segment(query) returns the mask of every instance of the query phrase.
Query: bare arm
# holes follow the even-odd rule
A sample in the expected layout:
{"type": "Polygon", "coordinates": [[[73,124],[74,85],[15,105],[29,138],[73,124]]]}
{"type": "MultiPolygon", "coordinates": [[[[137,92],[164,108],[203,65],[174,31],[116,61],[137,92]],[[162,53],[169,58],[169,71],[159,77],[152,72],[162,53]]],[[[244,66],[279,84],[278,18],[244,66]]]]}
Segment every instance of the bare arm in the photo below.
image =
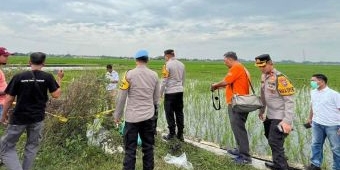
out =
{"type": "Polygon", "coordinates": [[[211,86],[211,91],[213,91],[217,89],[223,87],[224,88],[229,84],[223,80],[222,81],[215,83],[214,82],[211,86]]]}
{"type": "Polygon", "coordinates": [[[54,98],[59,98],[61,94],[61,90],[59,87],[57,90],[51,93],[51,96],[54,98]]]}
{"type": "MultiPolygon", "coordinates": [[[[313,113],[312,106],[310,106],[310,111],[307,121],[310,125],[312,123],[313,113]]],[[[340,110],[340,109],[339,108],[339,110],[340,110]]]]}
{"type": "Polygon", "coordinates": [[[8,115],[8,112],[9,108],[13,102],[15,98],[15,96],[8,95],[7,94],[4,102],[2,116],[0,121],[2,122],[0,123],[7,124],[8,122],[8,120],[10,115],[8,115]]]}
{"type": "Polygon", "coordinates": [[[59,88],[55,91],[51,93],[51,95],[53,98],[57,98],[60,97],[61,93],[61,83],[63,76],[64,78],[64,74],[63,70],[59,70],[57,76],[57,82],[59,86],[59,88]]]}

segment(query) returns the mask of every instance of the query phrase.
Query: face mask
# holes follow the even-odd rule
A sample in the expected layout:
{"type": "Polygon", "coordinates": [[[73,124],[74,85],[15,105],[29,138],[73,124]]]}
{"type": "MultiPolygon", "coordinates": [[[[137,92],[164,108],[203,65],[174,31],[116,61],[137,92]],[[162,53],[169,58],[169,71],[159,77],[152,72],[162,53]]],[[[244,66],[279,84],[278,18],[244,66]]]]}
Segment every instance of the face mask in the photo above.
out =
{"type": "Polygon", "coordinates": [[[311,80],[310,85],[312,89],[317,89],[319,86],[316,81],[312,81],[311,80]]]}

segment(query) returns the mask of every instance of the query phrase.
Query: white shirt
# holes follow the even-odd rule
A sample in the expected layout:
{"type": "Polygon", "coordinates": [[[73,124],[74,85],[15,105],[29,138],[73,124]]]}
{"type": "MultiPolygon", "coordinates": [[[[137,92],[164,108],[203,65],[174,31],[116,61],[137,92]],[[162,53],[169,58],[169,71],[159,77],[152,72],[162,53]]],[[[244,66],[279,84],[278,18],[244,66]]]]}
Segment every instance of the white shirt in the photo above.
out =
{"type": "Polygon", "coordinates": [[[117,83],[112,83],[112,81],[119,81],[119,76],[117,72],[113,70],[112,70],[111,74],[110,72],[107,72],[105,76],[106,78],[107,79],[111,82],[107,85],[106,90],[112,90],[116,89],[117,85],[117,83]]]}
{"type": "Polygon", "coordinates": [[[337,92],[331,89],[326,86],[326,88],[319,90],[316,89],[311,91],[311,101],[313,113],[313,117],[312,120],[317,123],[326,126],[331,126],[340,125],[340,94],[337,92]]]}

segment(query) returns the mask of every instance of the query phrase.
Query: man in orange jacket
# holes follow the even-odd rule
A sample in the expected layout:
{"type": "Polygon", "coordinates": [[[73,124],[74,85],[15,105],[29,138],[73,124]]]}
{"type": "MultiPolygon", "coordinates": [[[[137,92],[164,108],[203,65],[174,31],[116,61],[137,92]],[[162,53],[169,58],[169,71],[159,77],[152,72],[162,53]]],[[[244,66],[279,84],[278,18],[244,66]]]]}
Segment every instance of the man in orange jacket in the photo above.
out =
{"type": "Polygon", "coordinates": [[[238,147],[227,152],[236,156],[234,160],[236,164],[248,164],[252,162],[249,152],[249,144],[248,135],[245,126],[246,121],[249,113],[245,112],[244,113],[240,112],[233,111],[231,105],[233,93],[234,94],[244,95],[249,94],[249,83],[248,78],[250,77],[249,73],[245,67],[239,62],[237,56],[235,52],[230,51],[224,54],[224,63],[229,69],[228,73],[222,81],[212,84],[211,90],[215,90],[219,88],[226,88],[225,92],[226,102],[228,106],[228,111],[231,127],[238,147]]]}

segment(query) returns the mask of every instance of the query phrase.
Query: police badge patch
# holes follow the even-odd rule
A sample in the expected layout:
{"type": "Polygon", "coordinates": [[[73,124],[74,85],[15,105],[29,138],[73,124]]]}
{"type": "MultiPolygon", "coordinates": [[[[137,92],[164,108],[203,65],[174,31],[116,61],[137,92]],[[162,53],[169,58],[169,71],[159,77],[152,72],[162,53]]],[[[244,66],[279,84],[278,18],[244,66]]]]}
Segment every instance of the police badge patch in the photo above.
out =
{"type": "Polygon", "coordinates": [[[291,82],[289,81],[287,77],[282,74],[277,76],[277,89],[279,94],[283,96],[289,96],[294,94],[295,93],[295,89],[291,82]]]}
{"type": "Polygon", "coordinates": [[[127,70],[121,80],[119,88],[122,90],[127,90],[130,86],[129,82],[126,80],[126,75],[128,71],[127,70]]]}
{"type": "Polygon", "coordinates": [[[162,77],[164,78],[168,78],[169,76],[169,72],[166,68],[166,65],[163,65],[162,70],[162,77]]]}

